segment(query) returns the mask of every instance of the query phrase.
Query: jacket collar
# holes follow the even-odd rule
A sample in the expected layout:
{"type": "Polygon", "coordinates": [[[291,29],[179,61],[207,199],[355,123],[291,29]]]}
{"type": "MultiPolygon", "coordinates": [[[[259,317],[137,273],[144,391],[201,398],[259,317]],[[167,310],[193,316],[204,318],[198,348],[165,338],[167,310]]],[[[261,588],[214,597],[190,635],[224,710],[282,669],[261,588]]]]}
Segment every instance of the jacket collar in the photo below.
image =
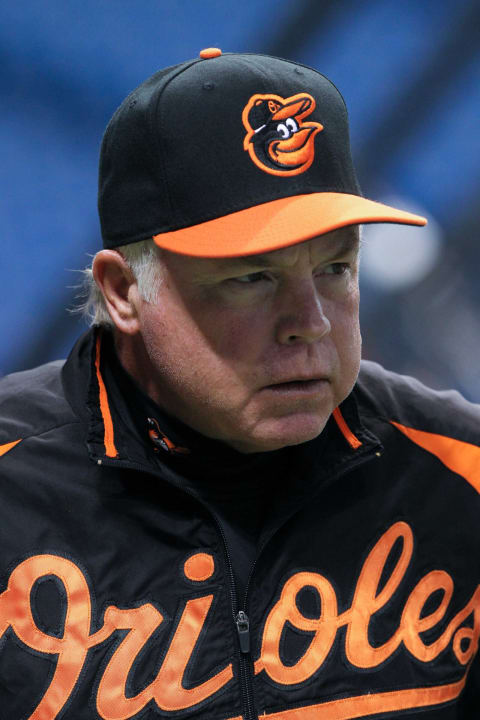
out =
{"type": "MultiPolygon", "coordinates": [[[[174,418],[167,416],[149,397],[145,395],[121,366],[116,356],[110,333],[99,328],[92,328],[78,340],[64,366],[62,378],[67,399],[75,412],[87,424],[86,442],[90,459],[99,464],[130,465],[135,464],[150,467],[157,470],[163,462],[181,472],[182,463],[197,462],[199,454],[204,458],[211,455],[215,467],[232,470],[239,462],[244,473],[243,461],[262,462],[269,453],[259,453],[254,456],[245,456],[231,449],[223,443],[206,438],[174,418]]],[[[347,399],[335,410],[322,434],[316,439],[295,447],[299,463],[316,466],[321,463],[323,475],[328,468],[339,469],[381,449],[379,441],[363,424],[360,417],[354,389],[347,399]]]]}

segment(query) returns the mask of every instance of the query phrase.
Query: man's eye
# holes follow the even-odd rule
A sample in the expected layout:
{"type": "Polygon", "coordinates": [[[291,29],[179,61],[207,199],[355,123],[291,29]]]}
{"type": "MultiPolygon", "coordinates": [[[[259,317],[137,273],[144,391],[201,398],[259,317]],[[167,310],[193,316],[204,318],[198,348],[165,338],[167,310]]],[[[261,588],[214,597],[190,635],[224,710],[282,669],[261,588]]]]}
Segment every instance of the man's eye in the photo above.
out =
{"type": "Polygon", "coordinates": [[[329,265],[324,270],[325,274],[334,275],[342,275],[346,273],[350,267],[348,263],[333,263],[329,265]]]}
{"type": "Polygon", "coordinates": [[[252,284],[257,283],[267,278],[265,272],[256,272],[236,277],[231,279],[231,281],[236,283],[243,284],[252,284]]]}

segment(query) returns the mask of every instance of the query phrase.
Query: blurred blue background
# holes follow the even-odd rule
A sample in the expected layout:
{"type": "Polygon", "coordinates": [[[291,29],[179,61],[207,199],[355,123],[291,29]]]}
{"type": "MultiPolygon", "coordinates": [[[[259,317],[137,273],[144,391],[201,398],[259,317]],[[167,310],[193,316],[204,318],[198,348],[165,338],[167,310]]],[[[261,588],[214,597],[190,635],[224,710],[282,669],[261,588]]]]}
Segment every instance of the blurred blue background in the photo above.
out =
{"type": "Polygon", "coordinates": [[[157,69],[197,56],[202,47],[217,46],[226,51],[262,52],[296,60],[321,70],[340,88],[349,106],[354,158],[365,195],[425,214],[430,219],[427,230],[384,225],[366,227],[362,273],[362,315],[365,355],[403,373],[414,374],[435,387],[455,386],[471,399],[480,401],[480,301],[478,229],[480,224],[480,3],[476,0],[338,0],[326,3],[315,0],[177,0],[171,3],[160,0],[46,0],[3,3],[0,9],[0,70],[3,101],[0,122],[2,161],[0,165],[2,238],[0,375],[65,356],[84,325],[64,309],[72,306],[78,274],[101,244],[96,209],[97,156],[104,126],[127,93],[157,69]]]}

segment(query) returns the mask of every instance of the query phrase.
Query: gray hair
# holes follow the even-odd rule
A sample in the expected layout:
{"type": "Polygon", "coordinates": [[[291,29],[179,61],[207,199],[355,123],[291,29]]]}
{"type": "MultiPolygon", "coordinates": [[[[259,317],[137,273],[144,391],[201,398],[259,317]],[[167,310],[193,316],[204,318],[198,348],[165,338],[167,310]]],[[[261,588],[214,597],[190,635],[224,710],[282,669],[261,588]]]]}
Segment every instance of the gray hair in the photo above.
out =
{"type": "MultiPolygon", "coordinates": [[[[154,244],[153,240],[144,240],[115,248],[123,257],[129,266],[136,280],[139,292],[143,299],[148,302],[155,302],[162,279],[161,250],[154,244]]],[[[82,314],[90,325],[113,327],[113,323],[107,308],[104,297],[93,277],[92,264],[82,271],[83,275],[82,288],[80,296],[84,300],[73,310],[82,314]]]]}

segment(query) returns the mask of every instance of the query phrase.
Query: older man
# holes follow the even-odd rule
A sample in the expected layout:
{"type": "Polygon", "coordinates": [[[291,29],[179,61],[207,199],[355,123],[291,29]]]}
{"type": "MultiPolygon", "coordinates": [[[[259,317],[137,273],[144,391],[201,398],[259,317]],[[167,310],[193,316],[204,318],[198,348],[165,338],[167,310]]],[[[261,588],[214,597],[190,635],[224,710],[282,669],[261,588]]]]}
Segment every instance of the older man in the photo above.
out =
{"type": "Polygon", "coordinates": [[[360,364],[361,344],[358,316],[358,226],[368,221],[424,225],[423,218],[367,200],[360,194],[350,155],[346,110],[340,94],[326,78],[310,68],[267,56],[227,54],[210,47],[195,60],[155,73],[125,100],[107,127],[101,153],[99,205],[104,247],[94,258],[87,308],[93,312],[95,326],[79,340],[68,360],[6,378],[1,382],[0,469],[2,488],[0,707],[8,718],[102,720],[154,717],[208,720],[298,720],[391,717],[462,719],[477,717],[480,704],[477,651],[480,630],[479,541],[479,411],[455,393],[436,393],[371,363],[360,364]]]}

